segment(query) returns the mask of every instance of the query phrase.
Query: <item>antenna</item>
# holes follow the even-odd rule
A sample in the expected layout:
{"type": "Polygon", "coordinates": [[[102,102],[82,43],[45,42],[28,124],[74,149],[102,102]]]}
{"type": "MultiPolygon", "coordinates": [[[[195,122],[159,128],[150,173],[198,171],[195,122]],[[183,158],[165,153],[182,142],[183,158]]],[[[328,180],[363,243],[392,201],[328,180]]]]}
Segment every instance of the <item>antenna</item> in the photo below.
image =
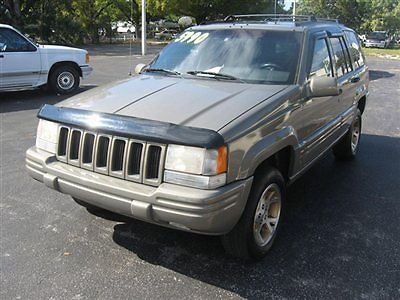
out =
{"type": "MultiPolygon", "coordinates": [[[[130,59],[129,76],[132,76],[132,63],[133,65],[132,58],[132,48],[133,36],[133,32],[132,35],[129,39],[129,55],[130,59]]],[[[130,15],[130,22],[132,25],[133,15],[133,0],[131,0],[130,15]]],[[[136,27],[135,25],[135,33],[136,31],[137,25],[136,27]]]]}

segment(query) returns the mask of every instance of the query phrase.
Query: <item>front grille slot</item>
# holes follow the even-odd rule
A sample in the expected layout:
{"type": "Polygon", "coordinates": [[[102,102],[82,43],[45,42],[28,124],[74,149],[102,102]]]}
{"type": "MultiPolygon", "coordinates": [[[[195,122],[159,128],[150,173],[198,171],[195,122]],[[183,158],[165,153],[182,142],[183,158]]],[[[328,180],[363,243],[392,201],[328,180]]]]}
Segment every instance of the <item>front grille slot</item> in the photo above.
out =
{"type": "Polygon", "coordinates": [[[124,162],[124,155],[125,151],[126,143],[124,140],[116,139],[114,141],[111,159],[111,170],[112,172],[121,171],[123,170],[124,162]]]}
{"type": "Polygon", "coordinates": [[[81,138],[82,133],[80,131],[74,130],[73,129],[71,136],[70,147],[69,158],[72,160],[78,160],[79,158],[79,153],[81,138]]]}
{"type": "Polygon", "coordinates": [[[86,133],[84,136],[83,146],[82,157],[82,163],[85,164],[91,164],[93,161],[93,154],[95,139],[95,135],[90,133],[86,133]]]}
{"type": "Polygon", "coordinates": [[[69,129],[65,127],[61,127],[59,133],[59,139],[57,155],[60,156],[66,156],[67,152],[68,140],[69,136],[69,129]]]}
{"type": "Polygon", "coordinates": [[[59,128],[58,145],[56,157],[59,161],[97,173],[148,185],[157,186],[162,183],[162,174],[164,163],[166,145],[121,137],[69,127],[61,124],[59,128]]]}
{"type": "Polygon", "coordinates": [[[104,136],[100,136],[98,140],[97,151],[96,167],[98,168],[102,168],[107,167],[108,155],[110,141],[109,137],[104,136]]]}
{"type": "Polygon", "coordinates": [[[141,163],[143,148],[143,144],[132,142],[134,143],[131,143],[128,156],[128,160],[127,173],[130,176],[135,175],[139,175],[141,171],[141,163]]]}
{"type": "Polygon", "coordinates": [[[161,152],[162,150],[160,146],[150,145],[148,151],[147,155],[146,174],[146,179],[157,179],[159,176],[159,170],[160,164],[161,152]]]}

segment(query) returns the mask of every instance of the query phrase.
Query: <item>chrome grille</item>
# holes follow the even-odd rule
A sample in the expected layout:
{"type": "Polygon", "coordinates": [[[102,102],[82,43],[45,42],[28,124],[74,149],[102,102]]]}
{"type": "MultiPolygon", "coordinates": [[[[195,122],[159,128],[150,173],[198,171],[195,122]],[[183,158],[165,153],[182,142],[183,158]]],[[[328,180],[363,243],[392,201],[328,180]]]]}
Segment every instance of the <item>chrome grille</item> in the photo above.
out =
{"type": "Polygon", "coordinates": [[[64,126],[60,126],[59,131],[57,157],[58,160],[66,163],[102,174],[145,184],[157,186],[162,182],[163,169],[166,145],[142,141],[117,136],[113,136],[64,126]]]}

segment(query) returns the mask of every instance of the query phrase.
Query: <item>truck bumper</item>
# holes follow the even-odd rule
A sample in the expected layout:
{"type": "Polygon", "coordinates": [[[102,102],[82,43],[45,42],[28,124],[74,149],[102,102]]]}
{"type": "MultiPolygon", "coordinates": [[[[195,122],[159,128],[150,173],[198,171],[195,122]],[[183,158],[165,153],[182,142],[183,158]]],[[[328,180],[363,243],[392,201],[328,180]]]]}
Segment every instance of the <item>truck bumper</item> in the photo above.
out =
{"type": "Polygon", "coordinates": [[[82,65],[84,66],[80,66],[80,67],[82,74],[82,78],[84,79],[88,77],[91,73],[93,69],[91,66],[87,65],[82,65]]]}
{"type": "Polygon", "coordinates": [[[164,183],[157,187],[148,186],[92,172],[57,161],[54,155],[32,147],[26,151],[26,167],[30,176],[51,188],[101,208],[130,217],[165,226],[187,231],[211,235],[221,235],[229,232],[238,221],[245,207],[252,183],[253,178],[235,182],[214,190],[204,190],[164,183]]]}
{"type": "Polygon", "coordinates": [[[374,47],[377,48],[384,48],[386,47],[385,43],[368,42],[367,42],[365,43],[365,47],[370,48],[374,47]]]}

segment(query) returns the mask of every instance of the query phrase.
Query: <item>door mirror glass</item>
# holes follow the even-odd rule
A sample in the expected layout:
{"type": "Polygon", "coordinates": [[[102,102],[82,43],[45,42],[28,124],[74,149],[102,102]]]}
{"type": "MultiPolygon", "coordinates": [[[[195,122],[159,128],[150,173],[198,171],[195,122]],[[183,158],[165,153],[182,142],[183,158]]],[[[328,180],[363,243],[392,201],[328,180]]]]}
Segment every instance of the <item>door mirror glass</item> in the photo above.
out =
{"type": "Polygon", "coordinates": [[[315,76],[311,78],[310,85],[310,90],[313,97],[335,96],[339,95],[340,91],[336,78],[332,77],[321,77],[315,76]]]}

